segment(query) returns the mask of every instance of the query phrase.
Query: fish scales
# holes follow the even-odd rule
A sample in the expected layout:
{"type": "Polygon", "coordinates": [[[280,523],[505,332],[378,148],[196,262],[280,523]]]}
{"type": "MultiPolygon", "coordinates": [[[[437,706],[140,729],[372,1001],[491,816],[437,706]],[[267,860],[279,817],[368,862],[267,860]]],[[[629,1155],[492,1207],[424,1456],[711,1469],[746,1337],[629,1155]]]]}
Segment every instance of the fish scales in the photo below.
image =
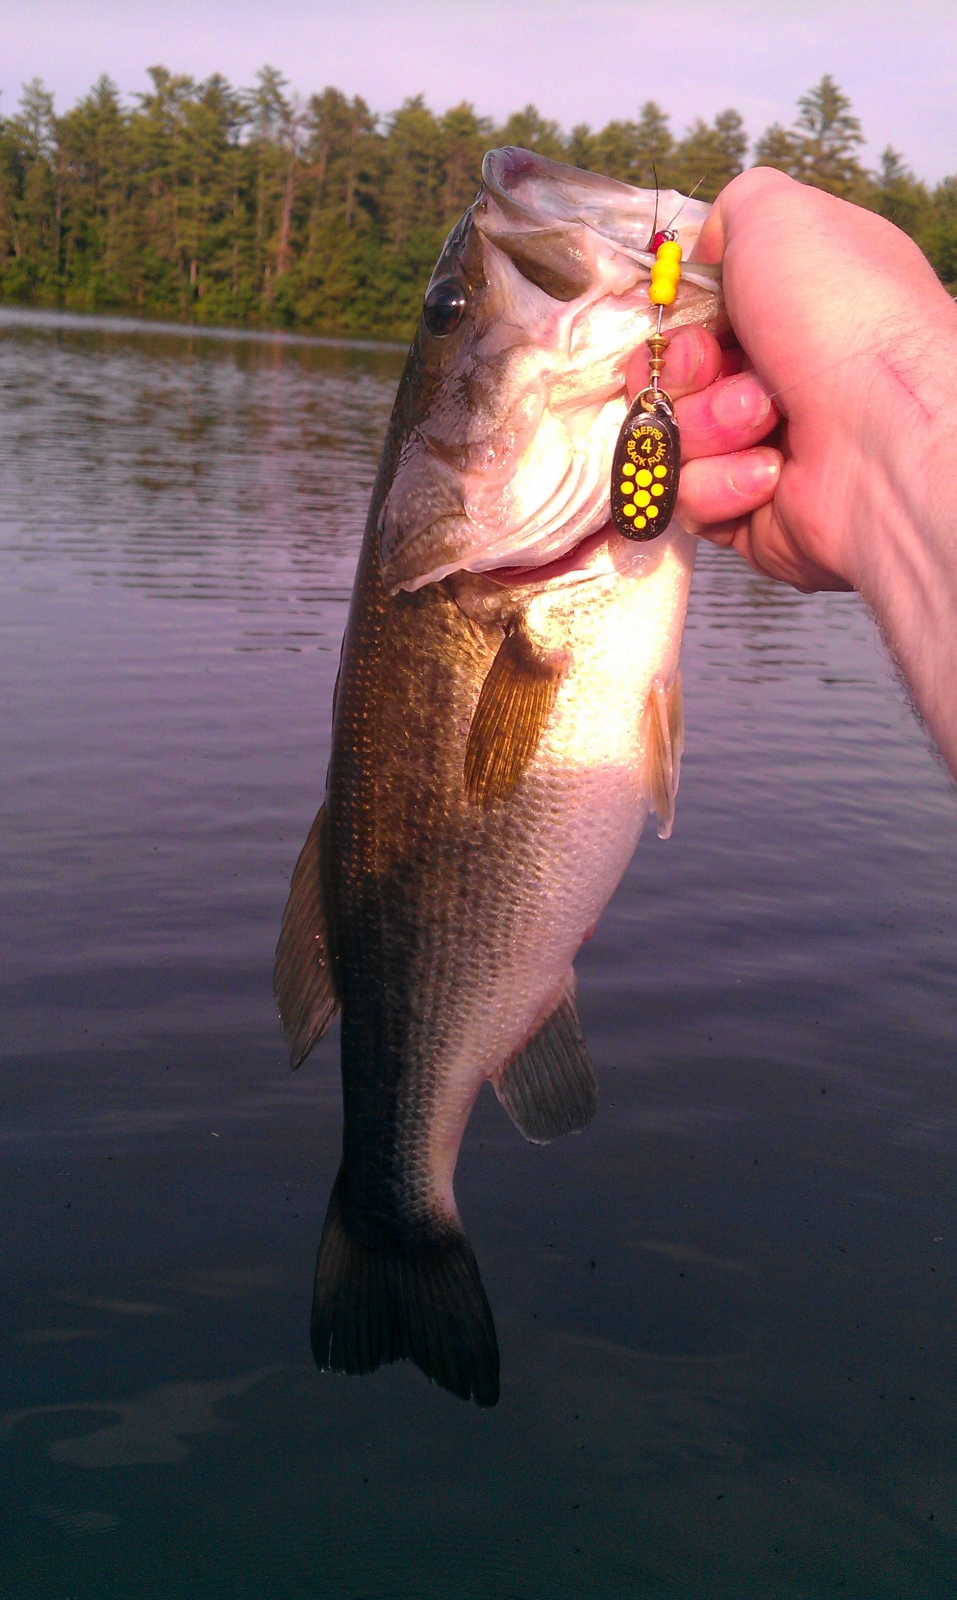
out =
{"type": "MultiPolygon", "coordinates": [[[[489,1405],[498,1397],[498,1354],[492,1317],[456,1206],[453,1183],[457,1153],[476,1096],[487,1079],[525,1136],[539,1140],[585,1125],[598,1097],[574,1005],[573,961],[624,872],[651,807],[669,831],[681,745],[678,661],[695,542],[675,523],[662,539],[641,547],[619,537],[608,521],[607,459],[625,411],[624,364],[649,321],[646,291],[652,196],[512,150],[486,157],[484,190],[443,251],[397,397],[360,557],[337,689],[324,825],[295,872],[320,876],[310,896],[292,891],[289,906],[321,905],[316,925],[284,924],[276,972],[282,1017],[315,1016],[314,1035],[291,1040],[300,1060],[338,1001],[342,1008],[343,1158],[320,1243],[313,1311],[313,1347],[319,1366],[357,1372],[406,1358],[453,1392],[489,1405]],[[301,992],[309,961],[315,993],[301,992]]],[[[671,318],[718,325],[721,299],[705,268],[671,318]]]]}

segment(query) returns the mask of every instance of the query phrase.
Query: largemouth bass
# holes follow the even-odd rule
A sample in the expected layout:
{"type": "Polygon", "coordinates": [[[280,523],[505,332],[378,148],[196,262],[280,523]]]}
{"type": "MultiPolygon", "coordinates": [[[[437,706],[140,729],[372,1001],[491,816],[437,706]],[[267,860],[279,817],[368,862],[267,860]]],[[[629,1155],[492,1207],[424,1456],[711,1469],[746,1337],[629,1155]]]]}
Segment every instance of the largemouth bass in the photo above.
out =
{"type": "MultiPolygon", "coordinates": [[[[621,878],[650,810],[670,832],[682,743],[679,653],[695,542],[676,524],[650,545],[624,540],[609,521],[609,471],[626,406],[624,366],[653,327],[648,288],[654,216],[674,224],[687,257],[708,208],[670,192],[657,196],[511,148],[487,155],[478,199],[450,234],[431,281],[395,403],[374,491],[343,645],[325,801],[295,869],[277,954],[276,997],[297,1067],[342,1006],[343,1157],[320,1241],[312,1316],[312,1345],[319,1368],[361,1373],[403,1358],[455,1393],[488,1406],[498,1399],[499,1363],[494,1323],[452,1191],[458,1149],[476,1096],[486,1079],[523,1135],[540,1142],[584,1127],[597,1109],[597,1088],[575,1008],[573,960],[621,878]]],[[[723,315],[715,268],[688,266],[664,328],[695,321],[715,329],[723,315]]]]}

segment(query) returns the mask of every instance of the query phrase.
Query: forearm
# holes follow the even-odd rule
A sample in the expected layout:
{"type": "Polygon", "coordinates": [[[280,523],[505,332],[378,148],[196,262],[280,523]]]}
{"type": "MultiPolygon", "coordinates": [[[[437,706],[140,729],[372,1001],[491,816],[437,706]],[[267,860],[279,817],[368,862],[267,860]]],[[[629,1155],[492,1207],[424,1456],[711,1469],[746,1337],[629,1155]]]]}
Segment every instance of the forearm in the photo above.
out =
{"type": "Polygon", "coordinates": [[[873,610],[889,647],[910,688],[914,703],[955,777],[957,773],[957,315],[954,326],[912,360],[884,359],[867,392],[866,440],[859,469],[859,500],[848,548],[848,576],[873,610]]]}

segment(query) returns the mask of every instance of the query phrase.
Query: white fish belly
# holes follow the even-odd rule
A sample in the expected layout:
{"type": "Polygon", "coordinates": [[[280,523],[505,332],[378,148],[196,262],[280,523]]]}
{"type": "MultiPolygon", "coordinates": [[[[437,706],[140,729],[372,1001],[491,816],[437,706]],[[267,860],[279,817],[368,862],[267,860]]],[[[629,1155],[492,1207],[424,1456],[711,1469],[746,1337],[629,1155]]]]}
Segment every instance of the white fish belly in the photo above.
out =
{"type": "Polygon", "coordinates": [[[431,1165],[436,1189],[450,1203],[455,1155],[480,1084],[532,1036],[561,995],[576,952],[599,918],[629,862],[650,809],[644,712],[655,681],[670,685],[677,670],[696,543],[677,528],[632,575],[617,573],[542,594],[534,600],[523,624],[532,639],[546,649],[566,649],[570,661],[538,752],[507,804],[521,810],[523,846],[511,862],[490,862],[489,873],[512,878],[477,898],[468,931],[476,952],[468,1008],[444,1072],[445,1090],[433,1127],[431,1165]]]}

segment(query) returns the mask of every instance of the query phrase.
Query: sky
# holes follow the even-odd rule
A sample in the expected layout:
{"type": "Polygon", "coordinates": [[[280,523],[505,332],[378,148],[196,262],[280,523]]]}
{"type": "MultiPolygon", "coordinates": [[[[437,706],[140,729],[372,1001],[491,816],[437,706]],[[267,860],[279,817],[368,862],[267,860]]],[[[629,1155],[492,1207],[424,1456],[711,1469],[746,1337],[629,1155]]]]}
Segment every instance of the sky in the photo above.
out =
{"type": "Polygon", "coordinates": [[[158,63],[200,79],[218,70],[237,86],[247,86],[265,61],[279,68],[303,96],[332,84],[384,115],[420,91],[437,113],[466,99],[497,120],[530,102],[564,127],[633,117],[647,98],[661,103],[679,136],[689,121],[734,106],[754,139],[773,121],[792,122],[798,97],[829,71],[850,98],[867,138],[863,160],[876,166],[882,148],[893,144],[919,176],[933,182],[957,170],[957,0],[644,0],[29,0],[12,0],[0,9],[0,115],[13,112],[23,82],[38,75],[64,111],[105,71],[128,97],[146,88],[145,67],[158,63]]]}

